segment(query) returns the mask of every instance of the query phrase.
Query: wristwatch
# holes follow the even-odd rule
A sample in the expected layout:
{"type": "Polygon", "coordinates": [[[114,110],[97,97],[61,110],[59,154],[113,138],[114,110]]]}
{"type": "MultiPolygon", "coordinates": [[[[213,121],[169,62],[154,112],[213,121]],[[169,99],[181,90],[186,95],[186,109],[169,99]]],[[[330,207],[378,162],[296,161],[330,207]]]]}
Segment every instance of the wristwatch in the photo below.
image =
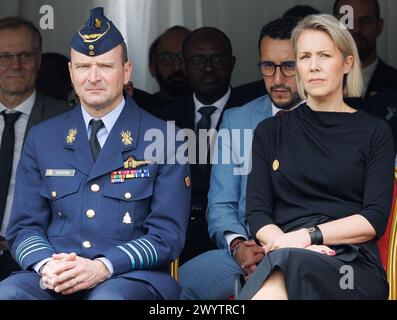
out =
{"type": "Polygon", "coordinates": [[[323,243],[323,236],[321,231],[318,226],[314,226],[314,227],[305,228],[308,230],[311,241],[311,245],[322,245],[323,243]]]}
{"type": "Polygon", "coordinates": [[[235,258],[237,251],[241,243],[245,241],[243,238],[239,237],[238,237],[234,239],[233,239],[230,245],[230,253],[233,258],[235,258]]]}

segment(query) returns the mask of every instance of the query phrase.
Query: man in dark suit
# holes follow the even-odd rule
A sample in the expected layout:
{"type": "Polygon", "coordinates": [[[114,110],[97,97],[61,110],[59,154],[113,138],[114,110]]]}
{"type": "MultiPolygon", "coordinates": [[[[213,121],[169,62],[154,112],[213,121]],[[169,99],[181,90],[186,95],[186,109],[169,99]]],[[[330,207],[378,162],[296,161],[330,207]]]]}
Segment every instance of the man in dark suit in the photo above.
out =
{"type": "MultiPolygon", "coordinates": [[[[177,127],[190,129],[198,132],[199,129],[218,129],[221,122],[224,111],[232,107],[243,105],[247,100],[242,99],[230,86],[230,82],[235,63],[235,58],[232,52],[232,45],[226,34],[216,28],[208,27],[203,27],[192,32],[186,39],[183,45],[184,70],[195,94],[186,96],[178,103],[163,108],[157,115],[166,120],[175,120],[177,127]]],[[[181,264],[201,253],[214,248],[214,244],[209,237],[205,213],[207,205],[207,195],[209,188],[209,183],[211,166],[208,160],[210,156],[202,155],[202,159],[207,158],[207,164],[198,164],[198,159],[191,165],[192,183],[192,206],[186,242],[185,247],[180,257],[181,264]]]]}
{"type": "Polygon", "coordinates": [[[384,22],[380,15],[380,8],[378,0],[336,0],[334,4],[334,15],[339,18],[343,16],[343,11],[341,14],[341,7],[346,5],[353,7],[354,19],[354,28],[349,30],[355,40],[358,50],[362,67],[365,93],[364,98],[375,95],[382,91],[393,90],[397,90],[397,70],[384,62],[377,56],[377,38],[381,35],[384,26],[384,22]]]}
{"type": "Polygon", "coordinates": [[[380,15],[380,8],[378,0],[336,0],[334,3],[334,15],[339,18],[344,14],[340,12],[341,7],[347,5],[353,7],[354,19],[354,29],[349,29],[356,43],[361,61],[364,84],[364,95],[360,98],[349,98],[345,101],[350,105],[358,109],[364,110],[387,121],[393,132],[393,136],[396,144],[397,126],[396,104],[397,84],[397,70],[380,59],[377,54],[377,38],[381,35],[384,26],[384,22],[380,15]]]}
{"type": "Polygon", "coordinates": [[[37,28],[30,22],[17,17],[8,17],[0,20],[0,136],[1,140],[0,155],[1,168],[0,175],[0,280],[6,277],[13,271],[19,270],[19,267],[9,254],[8,247],[4,239],[6,228],[8,224],[14,193],[15,177],[16,169],[20,156],[23,143],[31,127],[40,122],[70,109],[68,104],[40,94],[35,91],[36,80],[41,60],[41,36],[37,28]]]}

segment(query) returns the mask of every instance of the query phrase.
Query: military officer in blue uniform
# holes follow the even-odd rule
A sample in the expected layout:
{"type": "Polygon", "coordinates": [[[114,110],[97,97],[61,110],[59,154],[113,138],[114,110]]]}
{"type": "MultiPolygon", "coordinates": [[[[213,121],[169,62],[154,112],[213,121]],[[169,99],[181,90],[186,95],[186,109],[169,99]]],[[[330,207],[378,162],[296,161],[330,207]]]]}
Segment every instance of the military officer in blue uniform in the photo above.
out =
{"type": "Polygon", "coordinates": [[[175,141],[175,136],[166,136],[166,123],[150,115],[138,107],[132,99],[123,96],[123,85],[128,82],[132,68],[127,56],[124,40],[117,28],[104,16],[103,8],[93,8],[88,20],[74,36],[72,42],[70,70],[73,83],[82,104],[70,112],[34,127],[28,136],[17,173],[15,197],[9,225],[6,235],[12,254],[24,270],[12,275],[0,283],[0,299],[175,299],[179,297],[180,287],[169,275],[168,264],[179,255],[184,245],[190,203],[190,182],[188,165],[172,164],[168,160],[173,157],[172,151],[167,151],[167,141],[175,141]],[[145,132],[154,128],[165,136],[165,146],[156,149],[155,155],[144,151],[154,142],[145,140],[145,132]]]}

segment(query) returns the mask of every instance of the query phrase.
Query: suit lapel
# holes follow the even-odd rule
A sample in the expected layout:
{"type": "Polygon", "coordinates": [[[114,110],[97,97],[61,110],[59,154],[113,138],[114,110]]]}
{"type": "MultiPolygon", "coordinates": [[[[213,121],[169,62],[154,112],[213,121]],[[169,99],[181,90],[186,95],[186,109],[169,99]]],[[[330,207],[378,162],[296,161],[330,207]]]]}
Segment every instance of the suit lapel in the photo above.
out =
{"type": "Polygon", "coordinates": [[[125,159],[123,157],[123,153],[135,149],[137,144],[139,128],[139,119],[140,115],[137,107],[131,99],[127,99],[124,108],[111,131],[109,134],[104,146],[99,154],[89,175],[88,181],[121,168],[125,159]],[[123,140],[123,139],[122,133],[128,138],[123,140]],[[132,139],[128,139],[129,136],[132,139]]]}
{"type": "Polygon", "coordinates": [[[36,96],[34,104],[32,108],[32,110],[28,120],[26,130],[25,129],[24,142],[26,139],[27,135],[29,131],[34,125],[39,123],[42,119],[43,110],[45,102],[43,98],[40,94],[36,92],[36,96]]]}
{"type": "Polygon", "coordinates": [[[376,95],[380,92],[384,91],[385,89],[390,88],[391,81],[390,77],[390,73],[388,71],[388,66],[380,59],[379,58],[378,64],[371,78],[366,92],[365,97],[366,98],[376,95]]]}
{"type": "Polygon", "coordinates": [[[176,125],[181,128],[188,128],[194,130],[195,128],[195,106],[192,95],[190,95],[184,99],[183,100],[179,105],[181,107],[180,110],[176,110],[177,114],[177,117],[178,121],[176,121],[176,125]]]}
{"type": "Polygon", "coordinates": [[[231,108],[233,107],[237,107],[234,102],[234,91],[235,90],[231,89],[231,93],[228,100],[223,108],[220,116],[216,126],[216,130],[218,131],[223,118],[223,115],[226,110],[231,108]]]}
{"type": "Polygon", "coordinates": [[[255,106],[255,111],[252,113],[251,118],[251,128],[254,130],[260,122],[267,118],[272,117],[272,103],[268,95],[264,95],[261,99],[255,106]]]}

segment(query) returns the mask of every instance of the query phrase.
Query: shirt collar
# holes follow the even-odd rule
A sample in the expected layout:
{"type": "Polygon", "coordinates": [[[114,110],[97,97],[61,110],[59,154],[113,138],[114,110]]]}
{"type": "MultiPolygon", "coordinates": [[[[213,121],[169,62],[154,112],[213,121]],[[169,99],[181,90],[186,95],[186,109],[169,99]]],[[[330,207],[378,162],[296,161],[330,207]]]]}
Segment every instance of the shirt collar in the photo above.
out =
{"type": "Polygon", "coordinates": [[[10,109],[5,106],[0,102],[0,112],[4,111],[2,110],[14,111],[18,111],[25,115],[30,116],[36,97],[36,91],[34,91],[26,100],[14,108],[10,109]]]}
{"type": "MultiPolygon", "coordinates": [[[[121,103],[113,110],[101,118],[100,119],[102,120],[107,131],[109,133],[113,127],[121,113],[125,104],[125,100],[123,96],[121,103]]],[[[88,133],[89,122],[90,124],[91,119],[98,120],[99,120],[99,118],[95,118],[88,113],[82,105],[81,107],[82,113],[85,124],[86,129],[88,133]]]]}
{"type": "Polygon", "coordinates": [[[291,111],[296,108],[303,103],[307,102],[306,101],[306,100],[299,102],[291,108],[287,110],[281,109],[275,106],[273,102],[272,103],[272,115],[275,116],[273,115],[277,114],[277,112],[281,110],[286,111],[291,111]]]}
{"type": "Polygon", "coordinates": [[[375,70],[377,67],[379,62],[379,58],[376,58],[375,61],[362,70],[363,73],[368,73],[372,74],[375,70]]]}
{"type": "MultiPolygon", "coordinates": [[[[214,106],[218,109],[222,111],[228,100],[231,94],[231,90],[229,86],[228,90],[224,96],[214,103],[210,105],[213,106],[214,106]]],[[[193,98],[195,106],[195,110],[197,113],[199,109],[204,106],[209,106],[200,102],[197,98],[195,94],[194,93],[193,98]]]]}
{"type": "Polygon", "coordinates": [[[364,88],[363,93],[363,95],[364,97],[367,90],[372,77],[377,67],[379,62],[379,58],[377,58],[374,62],[366,67],[367,68],[362,69],[363,82],[364,88]]]}

